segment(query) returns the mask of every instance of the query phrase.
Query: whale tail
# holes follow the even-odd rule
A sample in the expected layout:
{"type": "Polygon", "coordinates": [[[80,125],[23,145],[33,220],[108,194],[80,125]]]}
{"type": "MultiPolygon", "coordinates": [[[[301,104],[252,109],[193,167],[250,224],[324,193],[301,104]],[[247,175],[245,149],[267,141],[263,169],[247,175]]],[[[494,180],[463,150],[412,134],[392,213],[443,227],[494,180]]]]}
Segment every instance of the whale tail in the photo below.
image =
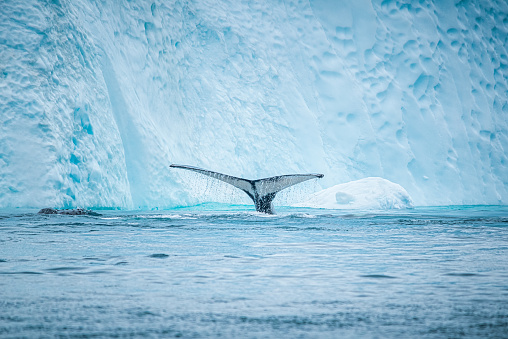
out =
{"type": "Polygon", "coordinates": [[[171,164],[170,167],[184,169],[200,173],[207,176],[223,181],[245,192],[253,201],[255,205],[256,211],[270,214],[274,214],[272,202],[278,192],[293,185],[315,178],[322,178],[324,174],[297,174],[276,176],[262,179],[250,180],[236,177],[203,169],[191,166],[171,164]]]}

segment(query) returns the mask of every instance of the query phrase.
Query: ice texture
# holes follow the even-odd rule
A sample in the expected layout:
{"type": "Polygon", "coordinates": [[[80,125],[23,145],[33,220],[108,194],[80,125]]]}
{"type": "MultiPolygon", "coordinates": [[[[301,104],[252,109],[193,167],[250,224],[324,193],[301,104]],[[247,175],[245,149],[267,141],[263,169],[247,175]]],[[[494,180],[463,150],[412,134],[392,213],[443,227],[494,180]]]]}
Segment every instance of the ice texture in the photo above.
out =
{"type": "Polygon", "coordinates": [[[411,197],[404,188],[383,178],[370,177],[342,184],[339,184],[323,190],[312,195],[305,201],[294,205],[297,207],[305,207],[331,209],[354,209],[375,210],[398,209],[410,208],[414,207],[411,197]]]}
{"type": "Polygon", "coordinates": [[[417,205],[480,204],[508,204],[508,55],[508,3],[504,1],[394,1],[390,0],[310,1],[262,1],[232,0],[172,1],[10,0],[0,3],[0,207],[81,207],[160,208],[199,203],[213,198],[213,194],[203,195],[200,187],[189,185],[184,173],[168,169],[169,163],[182,163],[251,179],[294,173],[324,173],[322,188],[368,177],[381,177],[404,187],[417,205]]]}

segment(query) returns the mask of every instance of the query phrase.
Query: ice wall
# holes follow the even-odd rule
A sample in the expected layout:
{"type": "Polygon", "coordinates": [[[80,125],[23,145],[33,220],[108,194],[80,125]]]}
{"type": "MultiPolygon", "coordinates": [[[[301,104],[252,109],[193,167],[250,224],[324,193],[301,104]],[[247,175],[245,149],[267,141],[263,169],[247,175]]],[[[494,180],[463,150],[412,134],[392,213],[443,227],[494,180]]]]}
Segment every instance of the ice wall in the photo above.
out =
{"type": "Polygon", "coordinates": [[[466,204],[508,204],[508,117],[508,56],[508,4],[504,1],[368,1],[116,1],[6,1],[0,5],[0,206],[166,207],[196,203],[214,198],[203,194],[180,172],[168,170],[169,163],[184,163],[244,177],[263,177],[285,173],[310,172],[324,173],[323,188],[370,176],[383,177],[404,187],[417,205],[466,204]]]}

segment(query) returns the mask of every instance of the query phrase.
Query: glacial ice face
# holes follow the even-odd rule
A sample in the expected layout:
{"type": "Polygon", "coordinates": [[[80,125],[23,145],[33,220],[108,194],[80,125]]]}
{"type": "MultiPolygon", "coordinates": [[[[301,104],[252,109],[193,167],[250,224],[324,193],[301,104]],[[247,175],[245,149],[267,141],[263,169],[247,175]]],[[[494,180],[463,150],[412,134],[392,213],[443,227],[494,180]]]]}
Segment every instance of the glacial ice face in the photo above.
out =
{"type": "Polygon", "coordinates": [[[64,7],[44,2],[28,1],[2,1],[0,13],[0,207],[41,207],[102,206],[106,205],[125,206],[132,204],[129,192],[129,185],[125,172],[124,148],[120,139],[117,126],[111,114],[111,107],[98,60],[94,54],[97,48],[83,31],[75,17],[64,7]]]}
{"type": "Polygon", "coordinates": [[[506,204],[508,200],[507,136],[508,4],[504,1],[461,2],[441,1],[406,4],[391,0],[359,1],[164,1],[12,1],[3,2],[0,14],[0,207],[16,206],[49,207],[168,207],[215,200],[215,193],[203,194],[199,185],[188,186],[189,178],[167,167],[172,162],[188,164],[251,179],[282,174],[315,172],[324,173],[323,188],[371,176],[385,178],[404,187],[417,205],[466,204],[506,204]]]}

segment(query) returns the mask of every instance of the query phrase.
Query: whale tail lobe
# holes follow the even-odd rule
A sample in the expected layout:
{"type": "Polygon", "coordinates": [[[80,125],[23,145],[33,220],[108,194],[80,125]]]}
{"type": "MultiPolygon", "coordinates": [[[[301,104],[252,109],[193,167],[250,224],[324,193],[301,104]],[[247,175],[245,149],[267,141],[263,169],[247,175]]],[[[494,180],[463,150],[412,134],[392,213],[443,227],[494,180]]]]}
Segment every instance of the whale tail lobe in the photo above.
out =
{"type": "Polygon", "coordinates": [[[253,201],[255,205],[256,211],[270,214],[274,214],[272,202],[278,192],[293,185],[315,178],[322,178],[324,174],[300,174],[284,175],[260,179],[252,180],[240,178],[187,165],[179,165],[173,164],[169,167],[184,169],[200,173],[207,176],[223,181],[245,192],[253,201]]]}

